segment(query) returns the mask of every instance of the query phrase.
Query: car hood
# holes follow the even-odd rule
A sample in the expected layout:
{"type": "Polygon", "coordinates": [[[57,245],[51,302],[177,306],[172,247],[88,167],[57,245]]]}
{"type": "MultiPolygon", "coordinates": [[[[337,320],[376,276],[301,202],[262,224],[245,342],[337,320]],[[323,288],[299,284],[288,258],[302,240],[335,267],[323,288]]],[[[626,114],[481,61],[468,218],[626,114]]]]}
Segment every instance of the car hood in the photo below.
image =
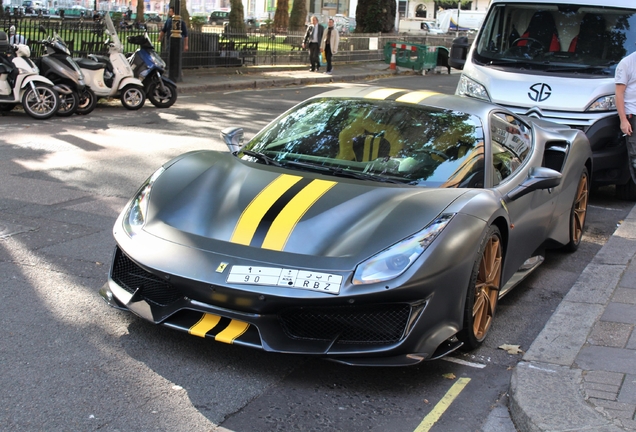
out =
{"type": "Polygon", "coordinates": [[[433,189],[327,176],[244,161],[229,154],[209,151],[190,155],[169,166],[155,183],[151,192],[147,223],[144,229],[148,233],[176,243],[193,245],[209,250],[244,255],[257,255],[259,250],[335,258],[348,257],[357,263],[424,228],[467,190],[463,189],[433,189]]]}

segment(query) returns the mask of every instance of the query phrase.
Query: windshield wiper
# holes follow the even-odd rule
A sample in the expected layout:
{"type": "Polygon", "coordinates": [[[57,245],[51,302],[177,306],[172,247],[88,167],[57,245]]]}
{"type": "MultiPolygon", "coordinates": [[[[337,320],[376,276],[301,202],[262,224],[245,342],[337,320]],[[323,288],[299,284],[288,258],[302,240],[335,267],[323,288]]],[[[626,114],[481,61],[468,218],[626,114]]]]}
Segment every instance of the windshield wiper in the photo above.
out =
{"type": "Polygon", "coordinates": [[[362,180],[367,180],[398,184],[404,184],[404,182],[399,180],[362,172],[358,171],[352,171],[337,167],[326,166],[312,163],[295,161],[291,160],[286,160],[286,166],[295,166],[321,172],[325,172],[337,176],[352,178],[362,180]]]}
{"type": "Polygon", "coordinates": [[[263,162],[267,165],[282,166],[279,162],[263,153],[258,152],[249,150],[242,150],[241,152],[246,155],[253,157],[263,162]]]}

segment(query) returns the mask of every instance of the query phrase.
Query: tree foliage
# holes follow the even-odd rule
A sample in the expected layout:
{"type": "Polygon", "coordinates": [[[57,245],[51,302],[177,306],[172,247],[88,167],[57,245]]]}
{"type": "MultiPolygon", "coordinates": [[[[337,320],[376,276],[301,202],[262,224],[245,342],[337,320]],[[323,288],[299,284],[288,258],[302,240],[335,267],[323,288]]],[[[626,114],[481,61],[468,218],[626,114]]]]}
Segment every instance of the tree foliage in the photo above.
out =
{"type": "Polygon", "coordinates": [[[274,28],[276,31],[281,30],[287,30],[289,25],[289,0],[277,0],[276,5],[276,9],[274,17],[274,28]]]}
{"type": "MultiPolygon", "coordinates": [[[[446,9],[457,9],[458,4],[458,0],[435,0],[435,9],[438,10],[439,8],[446,9]]],[[[472,0],[461,0],[461,10],[470,10],[472,7],[472,0]]]]}
{"type": "Polygon", "coordinates": [[[393,32],[395,28],[396,4],[395,0],[359,0],[356,10],[356,33],[386,33],[393,32]]]}
{"type": "Polygon", "coordinates": [[[293,31],[305,30],[305,23],[308,11],[307,10],[307,6],[305,0],[293,0],[291,13],[289,19],[289,29],[293,31]]]}
{"type": "Polygon", "coordinates": [[[232,29],[232,32],[242,33],[246,32],[245,26],[244,11],[243,4],[241,0],[230,0],[230,8],[231,6],[229,17],[229,28],[232,29]]]}

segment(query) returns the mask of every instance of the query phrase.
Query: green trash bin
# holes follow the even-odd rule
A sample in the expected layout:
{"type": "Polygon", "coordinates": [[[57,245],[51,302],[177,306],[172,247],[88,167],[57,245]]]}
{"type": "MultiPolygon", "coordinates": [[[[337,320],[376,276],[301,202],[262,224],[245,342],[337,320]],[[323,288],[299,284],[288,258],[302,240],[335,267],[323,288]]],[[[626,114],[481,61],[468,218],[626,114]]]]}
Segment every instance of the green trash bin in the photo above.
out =
{"type": "Polygon", "coordinates": [[[395,41],[390,41],[385,43],[384,51],[385,63],[390,64],[393,51],[394,48],[396,52],[396,65],[402,67],[411,69],[415,71],[428,71],[433,69],[437,66],[446,66],[448,59],[448,49],[442,46],[429,46],[420,44],[406,43],[395,41]]]}

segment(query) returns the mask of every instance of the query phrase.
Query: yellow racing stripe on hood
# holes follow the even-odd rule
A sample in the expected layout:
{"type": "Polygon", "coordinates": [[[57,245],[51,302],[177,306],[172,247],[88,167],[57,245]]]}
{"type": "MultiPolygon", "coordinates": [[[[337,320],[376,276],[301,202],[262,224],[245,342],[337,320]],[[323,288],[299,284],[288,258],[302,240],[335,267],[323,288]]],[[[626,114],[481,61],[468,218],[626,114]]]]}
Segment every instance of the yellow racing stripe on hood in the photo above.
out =
{"type": "Polygon", "coordinates": [[[201,337],[205,337],[207,332],[214,328],[219,322],[221,318],[220,316],[205,313],[198,322],[189,329],[189,333],[193,335],[201,337]]]}
{"type": "Polygon", "coordinates": [[[236,320],[232,320],[228,326],[225,329],[215,336],[215,340],[221,342],[231,344],[239,337],[246,332],[250,324],[236,320]]]}
{"type": "Polygon", "coordinates": [[[321,180],[314,180],[293,197],[275,219],[266,235],[262,245],[263,248],[282,251],[291,233],[301,218],[314,203],[330,189],[337,183],[337,182],[321,180]]]}
{"type": "Polygon", "coordinates": [[[404,91],[403,89],[388,88],[385,88],[381,89],[375,90],[365,96],[365,99],[370,99],[383,100],[396,93],[404,91]]]}
{"type": "Polygon", "coordinates": [[[415,91],[404,95],[396,99],[397,102],[411,103],[416,104],[420,103],[423,100],[431,96],[438,95],[441,93],[429,91],[415,91]]]}
{"type": "Polygon", "coordinates": [[[282,195],[303,177],[283,174],[278,177],[262,190],[243,211],[235,228],[230,241],[237,244],[249,245],[260,222],[265,214],[282,195]]]}

